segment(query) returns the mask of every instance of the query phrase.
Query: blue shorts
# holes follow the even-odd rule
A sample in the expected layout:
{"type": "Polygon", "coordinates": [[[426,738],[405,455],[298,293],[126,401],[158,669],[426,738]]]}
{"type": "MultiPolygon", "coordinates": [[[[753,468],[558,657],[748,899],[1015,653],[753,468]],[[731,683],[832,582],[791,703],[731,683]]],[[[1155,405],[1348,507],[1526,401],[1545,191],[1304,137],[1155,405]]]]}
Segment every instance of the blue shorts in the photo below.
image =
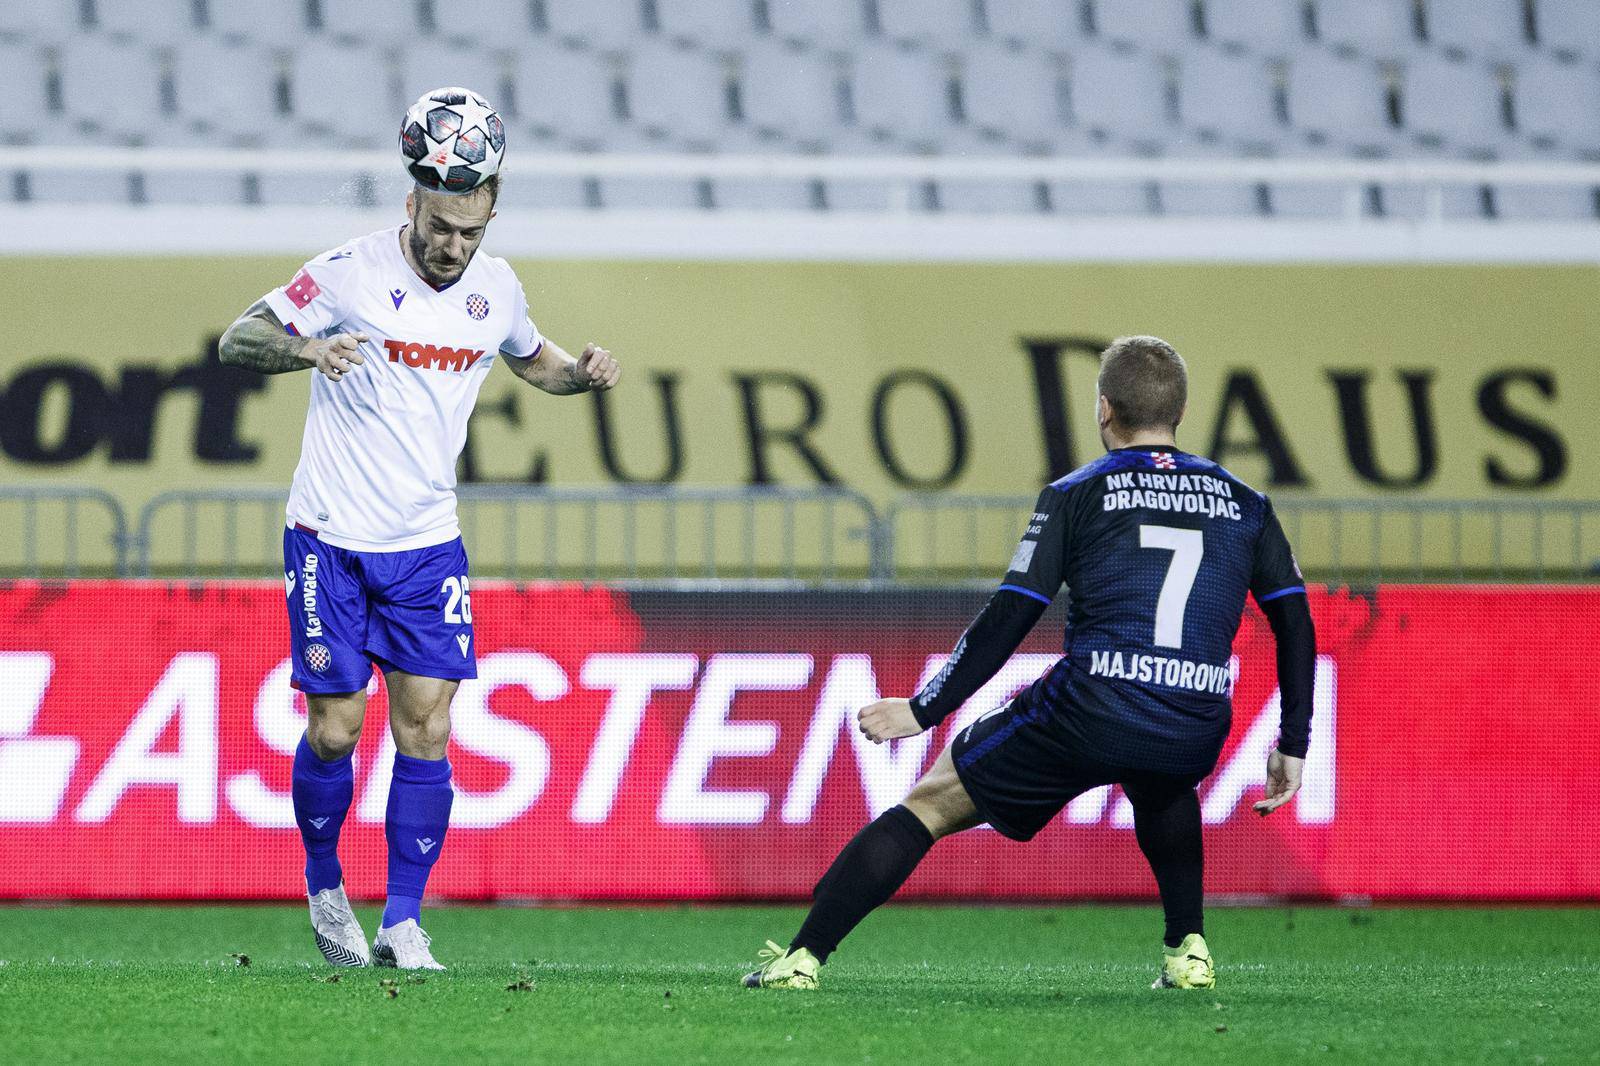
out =
{"type": "Polygon", "coordinates": [[[427,677],[460,679],[476,677],[467,562],[462,539],[420,549],[391,552],[354,551],[326,544],[312,531],[299,527],[284,530],[285,579],[292,651],[292,686],[312,694],[331,694],[365,690],[374,665],[427,677]]]}

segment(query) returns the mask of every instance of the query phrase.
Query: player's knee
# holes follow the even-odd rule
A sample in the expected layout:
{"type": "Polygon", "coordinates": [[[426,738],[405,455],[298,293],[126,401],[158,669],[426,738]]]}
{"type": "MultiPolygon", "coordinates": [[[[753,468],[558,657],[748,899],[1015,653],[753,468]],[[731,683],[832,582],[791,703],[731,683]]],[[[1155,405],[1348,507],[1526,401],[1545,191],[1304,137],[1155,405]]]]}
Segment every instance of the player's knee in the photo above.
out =
{"type": "Polygon", "coordinates": [[[952,786],[942,783],[937,787],[917,786],[902,804],[924,825],[935,840],[975,825],[975,808],[957,779],[952,786]]]}
{"type": "Polygon", "coordinates": [[[353,722],[329,715],[319,716],[312,715],[308,720],[306,736],[312,750],[322,761],[331,761],[342,758],[354,750],[359,740],[362,723],[358,720],[353,722]]]}
{"type": "Polygon", "coordinates": [[[411,705],[403,709],[391,709],[392,724],[398,746],[403,753],[428,758],[440,758],[450,736],[449,702],[429,705],[411,705]]]}

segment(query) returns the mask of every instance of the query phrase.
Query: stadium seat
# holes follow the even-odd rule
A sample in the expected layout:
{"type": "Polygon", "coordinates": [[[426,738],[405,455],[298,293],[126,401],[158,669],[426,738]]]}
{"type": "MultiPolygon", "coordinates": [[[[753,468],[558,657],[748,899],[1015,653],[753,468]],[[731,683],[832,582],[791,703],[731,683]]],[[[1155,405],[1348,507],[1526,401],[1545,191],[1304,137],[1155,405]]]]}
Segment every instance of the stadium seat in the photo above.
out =
{"type": "MultiPolygon", "coordinates": [[[[1428,190],[1415,185],[1383,186],[1365,201],[1366,213],[1370,216],[1415,221],[1432,220],[1434,208],[1430,204],[1433,194],[1428,190]]],[[[1452,185],[1439,190],[1439,216],[1452,221],[1485,220],[1496,216],[1490,212],[1497,206],[1493,191],[1474,186],[1452,185]]]]}
{"type": "Polygon", "coordinates": [[[320,33],[342,42],[355,45],[390,44],[416,40],[422,30],[416,19],[417,3],[395,3],[390,0],[318,0],[315,10],[320,14],[320,33]]]}
{"type": "Polygon", "coordinates": [[[985,180],[945,180],[938,184],[938,205],[940,212],[948,214],[1009,214],[1022,215],[1048,213],[1053,209],[1052,197],[1048,182],[1039,181],[985,180]]]}
{"type": "MultiPolygon", "coordinates": [[[[1327,221],[1359,215],[1361,207],[1360,192],[1337,184],[1278,181],[1268,185],[1266,206],[1271,217],[1284,220],[1327,221]]],[[[1283,158],[1326,158],[1326,152],[1321,150],[1314,151],[1291,145],[1278,154],[1283,158]]]]}
{"type": "Polygon", "coordinates": [[[1530,51],[1531,45],[1527,37],[1523,3],[1519,0],[1429,0],[1425,7],[1428,41],[1454,58],[1501,59],[1522,57],[1530,51]]]}
{"type": "Polygon", "coordinates": [[[1586,222],[1600,222],[1600,187],[1561,187],[1500,184],[1496,188],[1496,201],[1499,218],[1520,221],[1586,222]]]}
{"type": "Polygon", "coordinates": [[[990,36],[1017,47],[1034,47],[1057,51],[1069,50],[1085,39],[1081,8],[1077,0],[986,0],[983,9],[990,36]]]}
{"type": "Polygon", "coordinates": [[[426,11],[434,36],[463,48],[483,49],[485,45],[484,26],[497,27],[490,44],[495,47],[519,48],[536,29],[533,19],[534,6],[527,0],[431,0],[421,11],[426,11]]]}
{"type": "MultiPolygon", "coordinates": [[[[463,46],[436,40],[412,42],[397,53],[400,88],[397,106],[407,106],[428,90],[448,86],[462,86],[481,93],[508,123],[517,117],[518,93],[511,74],[510,59],[507,53],[463,46]]],[[[397,111],[394,118],[397,130],[401,113],[397,111]]]]}
{"type": "Polygon", "coordinates": [[[765,0],[766,20],[772,34],[783,40],[796,43],[836,47],[859,41],[865,30],[865,20],[862,0],[765,0]]]}
{"type": "Polygon", "coordinates": [[[273,140],[276,132],[288,122],[287,113],[279,110],[279,72],[271,54],[263,47],[228,42],[217,38],[203,37],[194,39],[174,54],[174,83],[179,112],[190,129],[212,136],[221,146],[259,146],[273,140]]]}
{"type": "Polygon", "coordinates": [[[952,68],[944,57],[883,44],[861,46],[854,54],[851,75],[856,120],[861,129],[875,140],[887,144],[903,144],[919,151],[936,151],[943,137],[951,131],[953,120],[951,105],[952,68]]]}
{"type": "MultiPolygon", "coordinates": [[[[496,207],[502,213],[527,210],[582,210],[590,207],[584,178],[574,175],[557,175],[541,174],[519,166],[507,171],[496,207]]],[[[536,159],[530,166],[537,167],[536,159]]]]}
{"type": "Polygon", "coordinates": [[[212,32],[232,40],[247,40],[279,46],[297,42],[309,32],[304,3],[287,4],[280,7],[272,21],[270,32],[263,32],[262,6],[258,0],[205,0],[204,10],[207,25],[212,32]]]}
{"type": "Polygon", "coordinates": [[[1448,61],[1426,53],[1418,53],[1406,62],[1401,84],[1401,123],[1413,136],[1418,146],[1434,152],[1442,149],[1484,157],[1496,155],[1510,135],[1505,125],[1502,89],[1494,72],[1485,66],[1448,61]]]}
{"type": "Polygon", "coordinates": [[[710,182],[688,178],[650,176],[646,177],[604,177],[600,182],[602,204],[606,209],[648,211],[711,209],[715,207],[715,194],[710,182]]]}
{"type": "Polygon", "coordinates": [[[877,0],[876,7],[879,30],[884,37],[895,42],[942,49],[957,47],[973,39],[976,29],[976,12],[974,0],[877,0]]]}
{"type": "Polygon", "coordinates": [[[1385,58],[1401,56],[1418,44],[1413,0],[1316,0],[1314,8],[1317,37],[1330,46],[1385,58]]]}
{"type": "Polygon", "coordinates": [[[677,43],[717,49],[731,49],[755,35],[754,8],[752,0],[653,0],[659,34],[677,43]]]}
{"type": "Polygon", "coordinates": [[[1536,148],[1600,159],[1600,74],[1587,65],[1555,62],[1540,56],[1519,64],[1515,72],[1513,86],[1514,114],[1519,132],[1536,148]]]}
{"type": "Polygon", "coordinates": [[[290,55],[289,102],[295,125],[307,135],[326,139],[333,146],[343,148],[393,146],[405,107],[391,86],[391,63],[387,54],[376,50],[340,45],[321,38],[305,41],[290,55]]]}
{"type": "Polygon", "coordinates": [[[28,43],[0,39],[0,139],[30,143],[50,140],[51,128],[59,120],[50,114],[46,86],[46,70],[43,56],[37,48],[28,43]]]}
{"type": "Polygon", "coordinates": [[[774,210],[795,211],[814,211],[824,209],[826,202],[826,193],[820,181],[787,178],[769,179],[719,179],[714,186],[714,200],[717,209],[723,211],[770,211],[774,210]]]}
{"type": "Polygon", "coordinates": [[[1109,42],[1128,44],[1151,50],[1169,52],[1179,51],[1196,39],[1192,4],[1167,0],[1090,0],[1085,6],[1097,36],[1109,42]]]}
{"type": "Polygon", "coordinates": [[[162,71],[150,49],[144,45],[119,43],[99,35],[85,36],[64,43],[60,48],[59,69],[62,102],[67,113],[81,129],[98,130],[122,144],[159,125],[168,110],[162,92],[162,71]]]}
{"type": "Polygon", "coordinates": [[[1179,110],[1183,125],[1208,143],[1253,146],[1258,150],[1277,144],[1287,132],[1275,65],[1254,55],[1239,55],[1193,47],[1182,56],[1179,85],[1179,110]]]}
{"type": "Polygon", "coordinates": [[[1314,144],[1350,148],[1368,155],[1390,155],[1402,142],[1389,114],[1388,85],[1378,66],[1370,60],[1346,59],[1308,49],[1290,59],[1287,66],[1286,97],[1288,114],[1293,125],[1314,144]]]}
{"type": "Polygon", "coordinates": [[[1265,54],[1282,55],[1297,47],[1306,46],[1303,0],[1206,0],[1203,10],[1207,36],[1217,43],[1229,48],[1245,48],[1265,54]]]}
{"type": "Polygon", "coordinates": [[[547,32],[561,41],[606,50],[622,48],[637,40],[643,33],[642,9],[641,0],[541,0],[547,32]]]}
{"type": "Polygon", "coordinates": [[[741,100],[747,125],[755,132],[806,150],[824,145],[839,132],[841,120],[841,88],[844,78],[838,61],[824,53],[773,42],[755,42],[744,49],[740,69],[741,100]]]}
{"type": "Polygon", "coordinates": [[[242,171],[174,171],[145,174],[142,190],[145,202],[153,204],[207,205],[232,205],[245,203],[245,177],[242,171]]]}
{"type": "Polygon", "coordinates": [[[1064,67],[1057,59],[1035,51],[1013,49],[999,44],[969,48],[962,56],[962,98],[967,121],[978,134],[1008,141],[1012,146],[1026,152],[1047,152],[1066,131],[1066,79],[1064,67]]]}
{"type": "Polygon", "coordinates": [[[722,60],[703,52],[693,52],[655,41],[641,41],[632,46],[626,75],[631,122],[650,139],[674,150],[711,150],[732,122],[729,107],[730,69],[722,60]]]}
{"type": "MultiPolygon", "coordinates": [[[[292,173],[262,173],[259,178],[261,200],[267,204],[286,204],[307,206],[368,208],[381,206],[389,207],[400,203],[408,186],[395,180],[395,174],[381,176],[349,173],[296,172],[292,173]]],[[[396,173],[403,173],[397,166],[396,173]]]]}
{"type": "Polygon", "coordinates": [[[621,97],[617,70],[607,58],[592,53],[565,48],[553,41],[536,40],[520,50],[516,72],[518,124],[541,136],[555,138],[565,147],[589,151],[607,144],[622,129],[618,104],[621,97]]]}
{"type": "Polygon", "coordinates": [[[1074,53],[1070,71],[1072,113],[1078,126],[1102,144],[1127,146],[1143,152],[1151,152],[1176,133],[1169,111],[1169,73],[1161,59],[1144,54],[1126,54],[1098,48],[1084,48],[1074,53]]]}
{"type": "Polygon", "coordinates": [[[1266,215],[1270,209],[1270,193],[1263,191],[1257,183],[1238,181],[1163,181],[1159,187],[1159,210],[1162,215],[1173,217],[1246,218],[1266,215]]]}
{"type": "Polygon", "coordinates": [[[103,204],[130,203],[130,175],[126,172],[74,170],[31,169],[23,172],[24,176],[20,181],[11,176],[16,172],[7,173],[9,187],[0,187],[0,199],[25,199],[29,202],[103,204]]]}
{"type": "Polygon", "coordinates": [[[82,18],[83,7],[79,0],[33,0],[33,2],[19,2],[0,4],[0,34],[29,38],[35,43],[58,43],[78,35],[86,28],[82,18]]]}
{"type": "Polygon", "coordinates": [[[1558,55],[1569,57],[1576,56],[1595,58],[1600,55],[1600,5],[1591,0],[1534,0],[1534,26],[1539,45],[1558,55]]]}
{"type": "Polygon", "coordinates": [[[197,30],[195,5],[187,0],[162,3],[140,3],[133,0],[112,0],[112,2],[98,2],[93,5],[95,27],[105,34],[139,39],[151,44],[178,44],[192,36],[197,30]]]}

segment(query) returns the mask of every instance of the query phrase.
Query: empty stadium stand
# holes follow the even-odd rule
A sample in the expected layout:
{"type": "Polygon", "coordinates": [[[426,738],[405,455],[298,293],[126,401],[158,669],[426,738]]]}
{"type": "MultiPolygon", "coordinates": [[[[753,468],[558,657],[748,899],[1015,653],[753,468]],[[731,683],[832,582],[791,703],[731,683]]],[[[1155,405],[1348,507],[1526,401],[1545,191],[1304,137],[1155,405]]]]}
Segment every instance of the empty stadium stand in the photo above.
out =
{"type": "MultiPolygon", "coordinates": [[[[1257,159],[1600,163],[1600,4],[1592,0],[281,0],[36,0],[0,6],[0,144],[81,148],[376,150],[390,148],[402,109],[423,90],[445,83],[468,83],[494,100],[511,127],[508,202],[519,207],[834,210],[881,207],[883,187],[852,179],[643,177],[539,173],[539,153],[775,154],[806,157],[1257,159]]],[[[1258,183],[995,181],[924,181],[906,206],[916,211],[1334,218],[1353,202],[1335,190],[1258,183]]],[[[153,182],[137,172],[55,170],[0,165],[0,201],[260,203],[364,202],[374,176],[203,171],[153,182]]],[[[1600,188],[1506,184],[1451,190],[1442,207],[1451,218],[1600,221],[1600,188]]],[[[1373,185],[1359,199],[1363,213],[1404,216],[1422,210],[1418,196],[1373,185]]]]}

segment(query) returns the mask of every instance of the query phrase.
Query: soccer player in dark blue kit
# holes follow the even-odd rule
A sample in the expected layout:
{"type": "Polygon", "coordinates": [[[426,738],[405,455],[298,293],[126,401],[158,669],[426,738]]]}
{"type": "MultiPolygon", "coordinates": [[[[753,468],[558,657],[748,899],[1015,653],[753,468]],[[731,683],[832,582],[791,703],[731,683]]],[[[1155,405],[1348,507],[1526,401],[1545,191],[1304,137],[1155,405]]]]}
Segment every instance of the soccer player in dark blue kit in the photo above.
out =
{"type": "Polygon", "coordinates": [[[857,924],[898,890],[937,839],[986,822],[1015,841],[1032,839],[1077,795],[1101,785],[1120,784],[1133,806],[1137,842],[1152,867],[1165,914],[1164,960],[1154,987],[1213,988],[1214,968],[1203,930],[1201,813],[1195,786],[1214,769],[1231,724],[1231,647],[1249,594],[1254,596],[1275,633],[1282,712],[1279,741],[1267,761],[1265,798],[1253,805],[1264,816],[1289,801],[1299,788],[1310,728],[1316,643],[1303,580],[1270,502],[1210,460],[1178,450],[1174,436],[1188,399],[1186,364],[1171,346],[1154,337],[1125,337],[1102,353],[1097,404],[1105,455],[1044,488],[1001,586],[958,642],[946,666],[913,699],[884,699],[859,712],[860,730],[877,744],[931,729],[966,702],[1003,665],[1065,584],[1070,595],[1063,657],[1021,694],[961,731],[902,803],[871,822],[845,847],[815,887],[813,907],[787,950],[769,940],[761,968],[745,977],[746,986],[814,989],[820,966],[857,924]]]}

